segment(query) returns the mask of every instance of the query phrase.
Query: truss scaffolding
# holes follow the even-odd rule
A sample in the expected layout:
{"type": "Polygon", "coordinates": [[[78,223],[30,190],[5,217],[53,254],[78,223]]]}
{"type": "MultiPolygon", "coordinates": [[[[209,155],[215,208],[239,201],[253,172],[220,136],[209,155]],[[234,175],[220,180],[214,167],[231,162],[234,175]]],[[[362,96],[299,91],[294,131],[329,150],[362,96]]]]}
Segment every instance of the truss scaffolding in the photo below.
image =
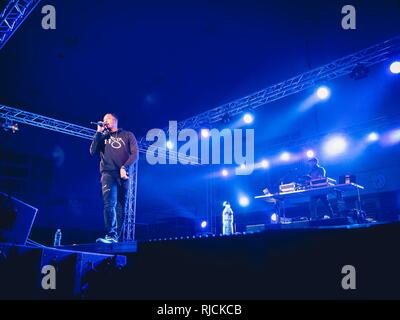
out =
{"type": "Polygon", "coordinates": [[[38,4],[42,0],[11,0],[0,15],[0,49],[2,49],[6,43],[29,15],[38,4]]]}

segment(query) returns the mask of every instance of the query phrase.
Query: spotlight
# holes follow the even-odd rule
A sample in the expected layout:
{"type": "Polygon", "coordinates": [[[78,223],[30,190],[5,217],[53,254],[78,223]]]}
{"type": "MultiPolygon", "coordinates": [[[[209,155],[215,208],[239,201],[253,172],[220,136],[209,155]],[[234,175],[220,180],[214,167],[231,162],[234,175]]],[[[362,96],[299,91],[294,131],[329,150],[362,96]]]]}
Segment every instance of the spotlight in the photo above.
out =
{"type": "Polygon", "coordinates": [[[346,150],[347,146],[347,142],[345,138],[342,136],[337,136],[329,138],[325,143],[324,146],[324,152],[329,156],[335,156],[342,153],[346,150]]]}
{"type": "Polygon", "coordinates": [[[201,228],[203,228],[203,229],[207,227],[207,221],[203,220],[201,223],[201,228]]]}
{"type": "Polygon", "coordinates": [[[228,171],[225,169],[224,168],[221,172],[222,176],[227,177],[228,175],[228,171]]]}
{"type": "Polygon", "coordinates": [[[281,152],[280,159],[283,161],[289,161],[290,159],[290,153],[288,152],[283,152],[282,154],[281,152]]]}
{"type": "Polygon", "coordinates": [[[262,160],[261,162],[261,166],[264,168],[269,168],[270,164],[268,160],[262,160]]]}
{"type": "Polygon", "coordinates": [[[394,74],[400,74],[400,61],[397,61],[393,62],[390,66],[390,71],[394,74]]]}
{"type": "Polygon", "coordinates": [[[241,167],[239,168],[244,170],[246,167],[246,165],[245,164],[241,164],[240,166],[241,167]]]}
{"type": "Polygon", "coordinates": [[[250,202],[248,197],[246,196],[242,196],[239,198],[239,202],[240,206],[245,207],[249,205],[249,201],[250,202]]]}
{"type": "Polygon", "coordinates": [[[204,138],[208,138],[210,134],[210,133],[209,129],[201,129],[201,136],[204,138]]]}
{"type": "Polygon", "coordinates": [[[317,95],[319,99],[323,100],[327,99],[330,95],[330,91],[328,87],[324,86],[320,86],[322,87],[319,87],[317,91],[317,95]]]}
{"type": "Polygon", "coordinates": [[[171,141],[167,141],[166,145],[168,149],[172,149],[174,145],[171,141]]]}
{"type": "Polygon", "coordinates": [[[18,123],[14,123],[10,121],[6,120],[4,123],[0,123],[0,129],[2,129],[7,132],[11,130],[13,134],[14,133],[18,131],[19,131],[18,123]]]}
{"type": "Polygon", "coordinates": [[[378,133],[374,132],[372,132],[368,134],[367,139],[368,142],[374,142],[378,140],[379,138],[379,137],[378,133]]]}
{"type": "Polygon", "coordinates": [[[275,213],[273,213],[270,218],[270,220],[272,224],[276,224],[278,221],[278,215],[275,213]]]}
{"type": "Polygon", "coordinates": [[[389,135],[389,141],[391,144],[395,144],[399,142],[400,142],[400,129],[396,129],[396,130],[391,131],[389,135]]]}
{"type": "Polygon", "coordinates": [[[315,152],[314,151],[310,149],[310,151],[309,149],[306,153],[307,158],[311,159],[311,158],[315,157],[315,152]]]}
{"type": "Polygon", "coordinates": [[[244,113],[243,119],[244,123],[249,124],[251,124],[254,120],[254,116],[250,113],[246,113],[245,115],[244,113]]]}

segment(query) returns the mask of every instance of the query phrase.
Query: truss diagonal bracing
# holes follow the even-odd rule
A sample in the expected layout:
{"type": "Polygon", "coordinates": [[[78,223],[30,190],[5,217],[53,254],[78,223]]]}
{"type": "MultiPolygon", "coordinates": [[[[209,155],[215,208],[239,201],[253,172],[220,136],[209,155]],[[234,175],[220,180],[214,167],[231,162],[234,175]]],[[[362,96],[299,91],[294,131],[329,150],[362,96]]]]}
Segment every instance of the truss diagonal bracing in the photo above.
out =
{"type": "Polygon", "coordinates": [[[41,0],[10,0],[6,7],[0,15],[0,49],[1,49],[27,17],[30,14],[40,1],[41,0]]]}
{"type": "Polygon", "coordinates": [[[8,120],[20,123],[34,126],[58,132],[74,136],[91,140],[95,134],[95,130],[63,121],[40,115],[25,111],[20,109],[9,107],[4,105],[0,105],[0,117],[8,120]]]}

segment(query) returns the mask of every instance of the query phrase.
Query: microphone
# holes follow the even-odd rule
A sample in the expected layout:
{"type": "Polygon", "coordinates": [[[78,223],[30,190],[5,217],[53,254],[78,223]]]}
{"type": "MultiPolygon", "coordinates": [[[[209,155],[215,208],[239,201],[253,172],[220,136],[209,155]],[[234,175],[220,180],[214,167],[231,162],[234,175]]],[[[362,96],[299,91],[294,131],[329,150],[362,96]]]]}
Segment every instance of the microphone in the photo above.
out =
{"type": "Polygon", "coordinates": [[[102,121],[98,121],[96,122],[90,122],[90,124],[94,125],[103,126],[106,124],[102,121]]]}

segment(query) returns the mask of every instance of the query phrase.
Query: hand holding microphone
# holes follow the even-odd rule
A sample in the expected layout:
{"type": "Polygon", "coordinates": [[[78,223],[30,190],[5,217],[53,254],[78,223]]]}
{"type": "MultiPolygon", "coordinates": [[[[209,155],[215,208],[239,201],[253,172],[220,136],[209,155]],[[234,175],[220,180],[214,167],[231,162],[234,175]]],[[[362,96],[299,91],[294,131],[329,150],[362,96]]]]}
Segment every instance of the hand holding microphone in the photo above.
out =
{"type": "Polygon", "coordinates": [[[102,121],[97,121],[99,122],[91,122],[91,124],[96,125],[97,125],[97,132],[101,132],[101,134],[104,130],[108,130],[107,124],[106,123],[102,121]]]}

